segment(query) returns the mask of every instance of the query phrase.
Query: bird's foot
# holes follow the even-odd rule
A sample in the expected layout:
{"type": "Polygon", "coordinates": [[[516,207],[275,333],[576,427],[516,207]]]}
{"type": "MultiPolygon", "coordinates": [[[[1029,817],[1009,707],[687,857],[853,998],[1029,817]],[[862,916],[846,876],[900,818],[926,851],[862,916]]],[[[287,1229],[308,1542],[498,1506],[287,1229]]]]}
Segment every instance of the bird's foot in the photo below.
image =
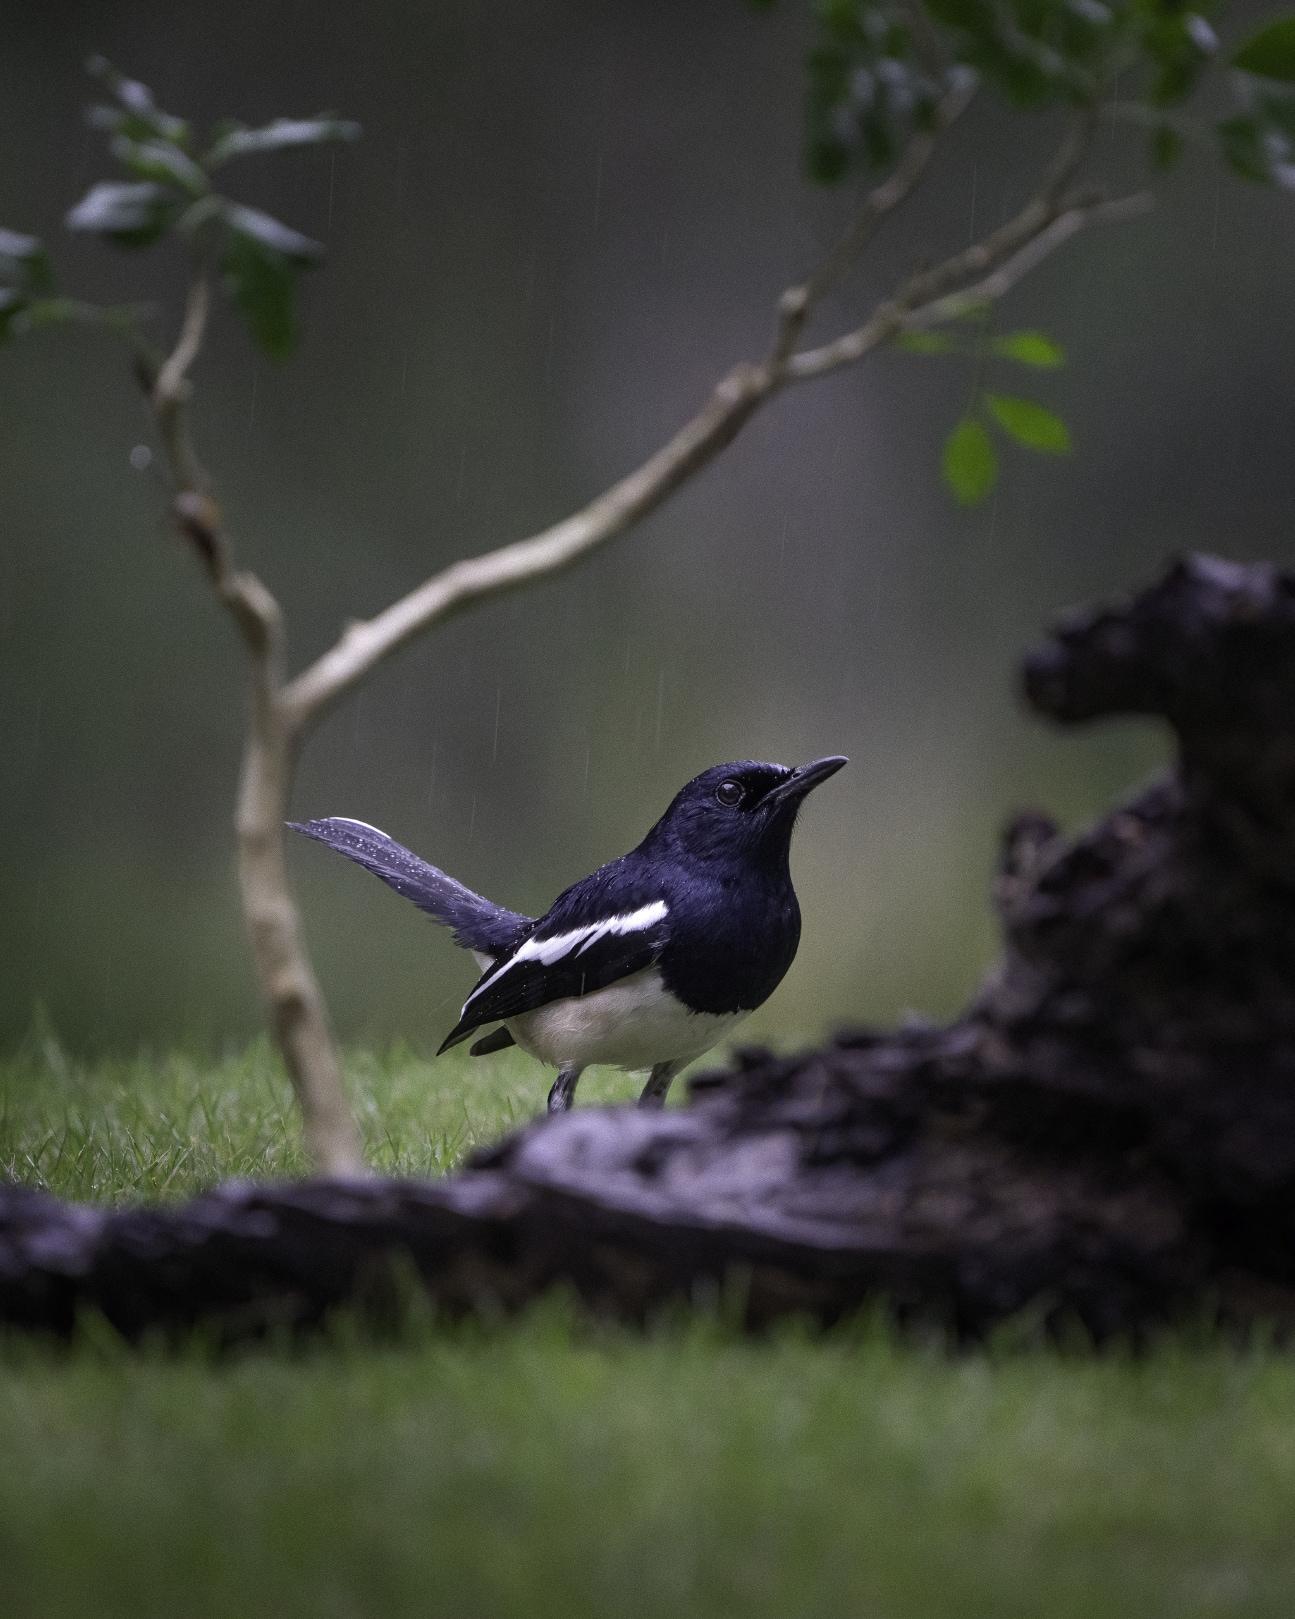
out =
{"type": "Polygon", "coordinates": [[[648,1080],[639,1098],[638,1107],[646,1109],[659,1109],[664,1108],[671,1084],[682,1065],[674,1062],[656,1064],[652,1069],[648,1080]]]}
{"type": "Polygon", "coordinates": [[[550,1114],[569,1110],[573,1105],[576,1088],[582,1069],[574,1066],[562,1067],[548,1095],[547,1109],[550,1114]]]}

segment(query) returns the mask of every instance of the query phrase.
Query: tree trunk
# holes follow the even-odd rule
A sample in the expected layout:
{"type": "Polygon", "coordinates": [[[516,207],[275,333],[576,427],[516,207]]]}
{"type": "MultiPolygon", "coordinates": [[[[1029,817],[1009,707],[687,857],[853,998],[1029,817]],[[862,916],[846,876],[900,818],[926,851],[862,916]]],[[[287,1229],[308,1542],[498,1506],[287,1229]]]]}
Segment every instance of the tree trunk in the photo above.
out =
{"type": "Polygon", "coordinates": [[[512,1308],[561,1282],[597,1309],[640,1320],[665,1301],[730,1294],[753,1326],[792,1312],[829,1322],[879,1297],[900,1317],[972,1337],[1017,1314],[1042,1328],[1137,1336],[1182,1316],[1295,1321],[1295,579],[1271,569],[1193,558],[1132,602],[1069,619],[1024,665],[1024,689],[1034,708],[1061,725],[1125,713],[1163,717],[1178,736],[1179,761],[1167,775],[1072,842],[1039,815],[1021,816],[1008,831],[995,895],[1005,932],[1001,961],[955,1023],[850,1033],[797,1058],[747,1051],[731,1070],[696,1079],[689,1108],[654,1115],[631,1108],[587,1109],[535,1121],[442,1183],[327,1183],[219,1190],[181,1209],[102,1211],[74,1208],[17,1187],[0,1193],[0,1320],[66,1332],[80,1308],[97,1310],[129,1335],[205,1322],[232,1336],[317,1321],[341,1303],[387,1306],[392,1256],[449,1310],[512,1308]]]}

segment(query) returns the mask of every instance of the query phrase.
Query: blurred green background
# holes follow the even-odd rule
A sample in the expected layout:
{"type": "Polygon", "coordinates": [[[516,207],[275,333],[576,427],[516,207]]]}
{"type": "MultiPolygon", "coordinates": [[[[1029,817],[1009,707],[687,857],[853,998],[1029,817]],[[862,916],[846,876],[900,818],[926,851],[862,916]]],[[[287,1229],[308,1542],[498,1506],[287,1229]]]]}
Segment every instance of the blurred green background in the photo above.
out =
{"type": "MultiPolygon", "coordinates": [[[[854,763],[808,809],[794,859],[807,926],[797,967],[751,1029],[773,1035],[956,1006],[994,952],[987,888],[999,823],[1025,802],[1080,821],[1163,757],[1163,738],[1134,725],[1060,739],[1027,718],[1013,695],[1014,661],[1054,610],[1140,582],[1170,554],[1190,547],[1291,561],[1295,203],[1230,178],[1205,154],[1189,157],[1149,219],[1080,239],[1021,288],[1000,316],[1003,327],[1045,326],[1071,353],[1066,371],[1011,379],[1067,416],[1078,450],[1064,462],[1008,454],[998,495],[971,515],[954,508],[937,481],[939,445],[972,384],[962,362],[891,354],[782,399],[667,509],[577,572],[458,620],[388,666],[308,746],[295,809],[372,820],[499,901],[528,910],[638,838],[684,778],[717,759],[848,753],[854,763]]],[[[82,126],[83,57],[98,49],[153,86],[163,105],[199,119],[337,110],[364,122],[361,146],[246,165],[241,194],[330,244],[329,264],[308,281],[301,352],[284,368],[263,361],[225,313],[199,370],[198,431],[243,555],[282,595],[298,660],[451,559],[529,532],[585,500],[660,444],[734,360],[762,352],[776,295],[833,236],[849,197],[814,191],[800,176],[803,8],[758,15],[738,1],[516,0],[509,7],[330,0],[19,4],[8,12],[0,71],[0,222],[52,239],[65,284],[100,298],[174,298],[182,267],[171,249],[138,257],[63,236],[61,211],[107,169],[100,136],[82,126]]],[[[86,1050],[243,1035],[257,1024],[235,900],[229,821],[243,701],[238,650],[190,558],[166,531],[162,488],[128,459],[147,429],[123,356],[104,337],[60,331],[0,352],[0,954],[0,1042],[19,1038],[38,1014],[86,1050]]],[[[342,1032],[436,1044],[472,976],[446,939],[367,876],[306,845],[293,851],[311,941],[342,1032]]],[[[1052,126],[981,112],[966,121],[917,202],[887,229],[864,275],[825,312],[825,328],[850,319],[912,260],[956,248],[1020,200],[1052,126]]],[[[1114,129],[1102,135],[1097,164],[1118,186],[1138,183],[1143,142],[1114,129]]],[[[1226,38],[1264,13],[1236,6],[1226,38]]]]}

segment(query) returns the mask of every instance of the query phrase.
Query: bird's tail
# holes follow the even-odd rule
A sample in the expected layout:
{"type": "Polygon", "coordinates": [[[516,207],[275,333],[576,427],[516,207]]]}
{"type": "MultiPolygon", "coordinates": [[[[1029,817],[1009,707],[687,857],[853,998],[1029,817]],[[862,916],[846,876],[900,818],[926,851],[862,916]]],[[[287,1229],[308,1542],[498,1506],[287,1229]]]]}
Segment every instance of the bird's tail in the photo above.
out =
{"type": "Polygon", "coordinates": [[[449,877],[373,826],[350,818],[330,817],[302,823],[288,823],[290,828],[330,847],[368,870],[435,920],[451,928],[456,944],[493,957],[506,952],[531,924],[532,919],[496,905],[449,877]]]}

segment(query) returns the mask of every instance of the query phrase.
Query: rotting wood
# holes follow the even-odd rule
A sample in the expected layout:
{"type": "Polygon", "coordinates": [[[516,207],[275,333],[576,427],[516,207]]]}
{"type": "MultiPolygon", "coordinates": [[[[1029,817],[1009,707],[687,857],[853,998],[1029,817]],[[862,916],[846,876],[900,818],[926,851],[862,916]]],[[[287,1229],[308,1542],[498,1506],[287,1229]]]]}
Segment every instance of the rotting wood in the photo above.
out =
{"type": "Polygon", "coordinates": [[[88,1210],[18,1187],[0,1189],[0,1322],[66,1333],[80,1310],[95,1310],[130,1337],[203,1325],[229,1338],[318,1322],[342,1304],[390,1308],[384,1269],[394,1254],[447,1312],[512,1309],[561,1283],[601,1312],[641,1321],[668,1301],[736,1296],[753,1327],[794,1312],[829,1323],[880,1296],[903,1318],[973,1337],[1020,1313],[1045,1328],[1079,1323],[1096,1338],[1143,1334],[1164,1321],[1209,1310],[1240,1323],[1295,1314],[1295,576],[1198,556],[1131,601],[1071,617],[1024,662],[1023,687],[1033,709],[1062,726],[1132,713],[1167,720],[1179,743],[1175,768],[1075,840],[1064,839],[1042,815],[1020,815],[1007,832],[995,895],[1005,934],[1001,959],[963,1016],[951,1024],[845,1034],[821,1049],[788,1058],[748,1050],[729,1071],[699,1076],[688,1108],[654,1116],[631,1108],[587,1109],[535,1121],[442,1182],[327,1181],[223,1188],[179,1208],[88,1210]]]}

